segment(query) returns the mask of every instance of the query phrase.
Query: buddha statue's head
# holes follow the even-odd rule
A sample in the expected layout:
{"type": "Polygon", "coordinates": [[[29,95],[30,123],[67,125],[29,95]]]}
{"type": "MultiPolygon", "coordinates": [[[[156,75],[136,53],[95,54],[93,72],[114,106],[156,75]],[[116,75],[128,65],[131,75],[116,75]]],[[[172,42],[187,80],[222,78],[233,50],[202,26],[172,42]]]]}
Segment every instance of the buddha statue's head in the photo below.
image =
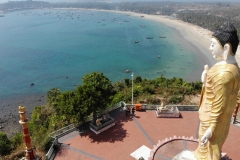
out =
{"type": "Polygon", "coordinates": [[[220,61],[228,61],[226,60],[233,56],[234,57],[236,53],[239,42],[238,35],[237,37],[237,32],[234,26],[228,22],[225,22],[212,36],[210,48],[209,48],[212,52],[214,58],[220,61]]]}

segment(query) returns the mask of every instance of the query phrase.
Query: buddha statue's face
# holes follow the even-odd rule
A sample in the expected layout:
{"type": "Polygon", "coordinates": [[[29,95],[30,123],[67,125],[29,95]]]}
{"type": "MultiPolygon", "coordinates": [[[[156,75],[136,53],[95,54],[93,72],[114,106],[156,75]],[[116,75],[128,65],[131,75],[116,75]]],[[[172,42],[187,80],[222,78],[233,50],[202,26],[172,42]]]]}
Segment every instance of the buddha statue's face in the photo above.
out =
{"type": "Polygon", "coordinates": [[[223,60],[224,59],[223,56],[224,51],[222,47],[219,43],[216,38],[212,38],[211,40],[211,44],[209,49],[212,51],[212,54],[215,59],[219,60],[223,60]]]}

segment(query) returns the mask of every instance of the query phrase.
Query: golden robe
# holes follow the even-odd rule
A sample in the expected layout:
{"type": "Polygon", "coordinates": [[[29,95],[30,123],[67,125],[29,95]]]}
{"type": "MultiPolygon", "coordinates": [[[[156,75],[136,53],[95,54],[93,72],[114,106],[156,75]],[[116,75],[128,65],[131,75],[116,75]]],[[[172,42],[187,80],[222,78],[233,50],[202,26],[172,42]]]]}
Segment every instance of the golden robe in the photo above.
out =
{"type": "Polygon", "coordinates": [[[203,87],[201,96],[200,100],[199,111],[200,124],[199,129],[199,145],[197,149],[194,153],[195,158],[198,160],[220,160],[221,156],[221,150],[222,146],[226,139],[229,131],[231,118],[236,104],[237,96],[239,90],[240,84],[240,71],[237,64],[216,64],[208,71],[207,76],[206,83],[203,87]],[[201,139],[205,132],[210,126],[212,131],[212,136],[207,143],[205,147],[201,146],[201,139]]]}

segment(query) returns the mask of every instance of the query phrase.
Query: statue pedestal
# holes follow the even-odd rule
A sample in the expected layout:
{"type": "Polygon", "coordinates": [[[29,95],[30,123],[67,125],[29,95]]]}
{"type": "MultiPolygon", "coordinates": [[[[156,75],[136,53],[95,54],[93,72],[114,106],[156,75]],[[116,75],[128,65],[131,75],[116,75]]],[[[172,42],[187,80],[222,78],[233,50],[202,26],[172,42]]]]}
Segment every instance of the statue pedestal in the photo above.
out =
{"type": "MultiPolygon", "coordinates": [[[[167,138],[161,141],[159,140],[157,144],[153,146],[153,148],[150,153],[150,155],[148,159],[154,160],[157,159],[162,159],[181,160],[196,160],[193,155],[194,155],[194,151],[197,149],[198,145],[198,140],[193,138],[194,137],[189,137],[189,138],[184,136],[180,137],[174,136],[173,137],[167,138]]],[[[226,153],[222,153],[221,160],[231,160],[227,155],[226,153]]]]}
{"type": "Polygon", "coordinates": [[[185,150],[183,151],[174,157],[172,160],[196,160],[196,158],[194,158],[194,154],[193,151],[185,150]]]}
{"type": "MultiPolygon", "coordinates": [[[[198,159],[194,158],[194,152],[193,151],[185,150],[181,152],[172,159],[173,160],[196,160],[198,159]]],[[[227,155],[226,153],[222,153],[222,155],[221,160],[231,160],[227,155]]]]}
{"type": "Polygon", "coordinates": [[[164,140],[160,141],[155,145],[150,153],[149,159],[163,159],[160,157],[163,157],[167,159],[173,159],[173,156],[175,159],[173,160],[182,160],[180,159],[176,159],[179,154],[183,151],[187,150],[191,151],[196,149],[198,145],[198,140],[192,137],[187,137],[181,136],[183,137],[172,136],[174,137],[166,138],[164,140]]]}
{"type": "Polygon", "coordinates": [[[156,109],[156,115],[158,118],[171,117],[180,117],[180,113],[177,107],[170,107],[166,106],[168,107],[160,107],[156,109]]]}

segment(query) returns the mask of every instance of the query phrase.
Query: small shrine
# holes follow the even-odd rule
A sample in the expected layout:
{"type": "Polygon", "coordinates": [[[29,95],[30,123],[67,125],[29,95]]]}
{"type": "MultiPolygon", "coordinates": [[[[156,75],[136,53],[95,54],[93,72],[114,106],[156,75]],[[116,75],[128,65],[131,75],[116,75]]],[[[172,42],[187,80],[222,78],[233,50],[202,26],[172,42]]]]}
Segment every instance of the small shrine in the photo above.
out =
{"type": "Polygon", "coordinates": [[[178,106],[167,107],[166,104],[166,100],[165,98],[162,100],[161,107],[157,107],[156,110],[156,114],[158,118],[165,117],[180,117],[180,113],[177,107],[178,106]]]}
{"type": "Polygon", "coordinates": [[[99,134],[108,129],[114,126],[115,124],[115,122],[114,118],[113,118],[108,114],[103,114],[102,116],[98,116],[97,120],[95,121],[97,122],[91,122],[90,125],[90,130],[92,130],[95,134],[99,134]]]}

